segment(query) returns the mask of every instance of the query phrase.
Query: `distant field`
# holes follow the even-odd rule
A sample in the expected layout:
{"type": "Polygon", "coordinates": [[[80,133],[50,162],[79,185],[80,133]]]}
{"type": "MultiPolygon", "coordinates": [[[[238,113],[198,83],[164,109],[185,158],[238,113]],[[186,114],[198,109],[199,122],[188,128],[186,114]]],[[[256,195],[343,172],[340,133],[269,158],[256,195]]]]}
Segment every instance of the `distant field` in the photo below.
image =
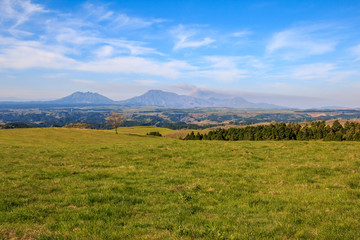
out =
{"type": "Polygon", "coordinates": [[[184,133],[162,128],[133,127],[119,129],[119,134],[106,130],[89,130],[54,128],[0,130],[0,239],[293,239],[360,239],[360,142],[284,141],[233,142],[215,141],[181,141],[176,138],[184,133]],[[158,131],[162,134],[173,138],[146,136],[149,131],[158,131]]]}

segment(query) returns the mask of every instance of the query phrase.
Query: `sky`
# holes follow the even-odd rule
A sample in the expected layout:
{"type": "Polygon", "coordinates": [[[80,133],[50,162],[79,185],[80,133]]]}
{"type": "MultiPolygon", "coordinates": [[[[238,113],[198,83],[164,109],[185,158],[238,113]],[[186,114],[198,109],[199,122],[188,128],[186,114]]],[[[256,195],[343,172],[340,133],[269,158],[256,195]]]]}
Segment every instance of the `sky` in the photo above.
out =
{"type": "Polygon", "coordinates": [[[328,106],[360,107],[360,1],[354,0],[279,1],[197,0],[123,0],[119,1],[41,0],[0,0],[0,100],[15,98],[33,100],[61,98],[76,91],[98,92],[114,100],[122,100],[141,94],[151,89],[159,89],[189,95],[198,96],[205,92],[213,92],[223,96],[238,96],[254,102],[265,102],[285,106],[302,108],[328,106]]]}

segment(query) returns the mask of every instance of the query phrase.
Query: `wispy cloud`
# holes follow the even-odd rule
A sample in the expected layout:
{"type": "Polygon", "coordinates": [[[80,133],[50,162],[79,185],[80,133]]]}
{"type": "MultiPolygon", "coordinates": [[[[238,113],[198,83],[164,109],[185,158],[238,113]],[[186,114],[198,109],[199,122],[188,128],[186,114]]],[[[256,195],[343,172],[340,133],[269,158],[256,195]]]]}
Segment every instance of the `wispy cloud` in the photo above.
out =
{"type": "MultiPolygon", "coordinates": [[[[78,16],[72,14],[64,14],[56,12],[51,12],[51,17],[42,23],[42,30],[29,28],[34,36],[31,40],[22,36],[4,37],[0,35],[0,69],[27,69],[31,68],[54,69],[75,70],[93,72],[134,73],[176,78],[180,73],[179,69],[190,67],[181,61],[147,59],[138,55],[145,55],[154,54],[160,56],[165,56],[153,48],[147,47],[145,42],[128,40],[111,35],[111,30],[105,28],[110,25],[118,27],[136,28],[145,27],[160,21],[159,19],[152,19],[148,21],[140,18],[128,16],[122,13],[117,13],[107,10],[106,6],[96,6],[88,3],[83,6],[86,13],[78,16]],[[101,21],[109,22],[101,27],[96,24],[101,21]]],[[[47,12],[43,6],[33,3],[29,0],[0,0],[0,26],[14,29],[30,19],[35,13],[43,13],[47,12]],[[13,22],[9,27],[8,20],[13,22]]]]}
{"type": "Polygon", "coordinates": [[[73,67],[76,61],[68,57],[62,55],[56,52],[47,50],[41,47],[33,46],[24,45],[20,46],[15,46],[1,51],[0,56],[0,68],[5,69],[21,69],[38,68],[61,69],[68,69],[73,67]]]}
{"type": "Polygon", "coordinates": [[[222,68],[227,69],[240,67],[250,69],[263,69],[268,67],[266,63],[265,63],[260,59],[253,56],[222,56],[217,55],[213,56],[205,56],[204,58],[207,62],[211,63],[210,67],[215,68],[222,68]]]}
{"type": "Polygon", "coordinates": [[[146,19],[138,17],[130,16],[124,13],[118,12],[111,10],[111,4],[104,5],[92,3],[87,1],[83,6],[85,13],[87,19],[91,19],[91,22],[107,24],[107,27],[116,28],[114,29],[128,28],[135,29],[148,27],[154,24],[160,23],[164,21],[163,19],[158,19],[154,18],[146,19]]]}
{"type": "Polygon", "coordinates": [[[194,77],[197,77],[195,76],[211,79],[222,82],[233,82],[241,80],[250,76],[253,69],[259,69],[263,67],[262,63],[253,57],[249,56],[234,56],[236,57],[228,56],[207,56],[203,58],[203,62],[200,68],[189,73],[189,74],[194,77]]]}
{"type": "Polygon", "coordinates": [[[240,37],[238,38],[246,37],[252,34],[252,32],[247,30],[242,30],[244,31],[235,32],[231,34],[233,37],[240,37]]]}
{"type": "MultiPolygon", "coordinates": [[[[128,54],[124,56],[112,56],[115,50],[110,46],[104,46],[97,49],[97,56],[91,60],[83,59],[77,59],[72,57],[66,56],[66,51],[62,46],[52,45],[47,45],[37,41],[22,41],[11,38],[6,38],[0,37],[0,69],[16,69],[21,70],[33,68],[50,69],[75,70],[89,72],[110,73],[133,74],[141,74],[175,79],[181,75],[183,71],[188,71],[196,69],[185,61],[173,60],[158,60],[142,57],[133,56],[128,54]]],[[[113,46],[131,43],[118,41],[120,42],[113,42],[113,46]]]]}
{"type": "Polygon", "coordinates": [[[293,79],[306,80],[313,80],[326,82],[331,83],[339,83],[349,78],[350,76],[359,75],[359,72],[352,70],[345,70],[341,69],[334,64],[328,63],[315,63],[311,64],[307,64],[298,66],[293,69],[291,76],[293,79]]]}
{"type": "Polygon", "coordinates": [[[0,0],[0,20],[1,22],[10,21],[11,25],[11,29],[13,29],[29,20],[31,16],[37,13],[42,12],[46,12],[46,10],[41,5],[32,3],[30,0],[0,0]]]}
{"type": "Polygon", "coordinates": [[[220,82],[232,82],[240,80],[248,77],[248,73],[246,70],[232,69],[212,69],[210,70],[204,70],[193,72],[191,74],[192,76],[201,77],[209,79],[214,79],[220,82]]]}
{"type": "Polygon", "coordinates": [[[198,31],[186,29],[183,25],[179,25],[179,26],[172,30],[172,34],[173,34],[176,40],[173,50],[177,50],[185,48],[194,48],[206,46],[214,42],[215,42],[215,40],[208,37],[206,37],[201,40],[190,40],[190,38],[196,35],[198,31]]]}
{"type": "Polygon", "coordinates": [[[357,45],[351,48],[350,49],[351,53],[357,58],[354,60],[359,61],[360,61],[360,44],[357,45]]]}
{"type": "Polygon", "coordinates": [[[45,47],[36,43],[30,44],[27,42],[17,42],[17,45],[12,46],[7,49],[0,51],[0,69],[19,69],[40,68],[72,70],[91,72],[134,74],[144,74],[169,78],[176,78],[181,74],[181,70],[189,70],[195,68],[185,62],[176,60],[170,61],[160,61],[139,57],[128,56],[100,59],[93,61],[87,61],[77,60],[63,55],[55,51],[51,51],[49,46],[45,47]]]}
{"type": "Polygon", "coordinates": [[[144,86],[153,85],[159,83],[159,81],[155,80],[148,79],[144,79],[142,80],[135,80],[135,82],[141,85],[146,85],[144,86]]]}
{"type": "Polygon", "coordinates": [[[0,0],[0,29],[11,34],[18,42],[33,41],[37,41],[44,46],[56,46],[57,50],[61,47],[66,54],[80,57],[89,56],[89,52],[93,53],[93,57],[109,57],[115,55],[146,55],[151,54],[164,55],[153,48],[147,47],[145,42],[128,40],[120,33],[124,33],[130,29],[135,29],[144,28],[162,21],[161,19],[145,19],[137,17],[132,17],[120,12],[114,12],[110,10],[108,5],[95,4],[87,3],[83,5],[83,9],[73,13],[66,14],[59,12],[46,10],[42,5],[33,3],[29,0],[0,0]],[[30,19],[32,24],[25,25],[24,22],[30,22],[30,19]],[[110,54],[110,47],[113,51],[110,54]]]}
{"type": "Polygon", "coordinates": [[[73,82],[79,85],[84,86],[82,85],[86,86],[90,85],[91,87],[91,85],[95,85],[96,82],[92,80],[76,79],[72,79],[72,83],[73,82]]]}
{"type": "Polygon", "coordinates": [[[309,79],[317,79],[321,78],[322,79],[327,76],[328,76],[330,72],[336,69],[335,65],[334,64],[324,63],[315,63],[313,64],[308,64],[299,66],[294,69],[292,74],[293,78],[298,79],[306,80],[309,79]]]}
{"type": "Polygon", "coordinates": [[[300,27],[296,27],[292,28],[279,32],[275,33],[272,37],[269,44],[266,47],[266,52],[269,54],[273,54],[278,53],[283,57],[288,60],[296,59],[306,57],[312,55],[318,55],[330,52],[334,50],[337,43],[337,41],[324,34],[323,35],[324,31],[329,29],[329,26],[319,26],[300,27]]]}
{"type": "Polygon", "coordinates": [[[156,76],[161,76],[169,78],[175,78],[179,76],[180,72],[176,68],[166,67],[166,63],[163,63],[152,60],[147,59],[138,57],[119,57],[115,58],[107,59],[97,61],[89,62],[83,62],[78,64],[77,70],[93,72],[119,73],[128,74],[146,74],[156,76]]]}
{"type": "Polygon", "coordinates": [[[253,77],[258,74],[264,71],[268,68],[268,65],[264,63],[259,59],[253,56],[220,56],[217,55],[213,56],[206,56],[201,59],[203,60],[199,66],[198,70],[195,70],[189,73],[193,77],[200,77],[215,80],[219,82],[232,82],[241,81],[248,78],[253,77]]]}

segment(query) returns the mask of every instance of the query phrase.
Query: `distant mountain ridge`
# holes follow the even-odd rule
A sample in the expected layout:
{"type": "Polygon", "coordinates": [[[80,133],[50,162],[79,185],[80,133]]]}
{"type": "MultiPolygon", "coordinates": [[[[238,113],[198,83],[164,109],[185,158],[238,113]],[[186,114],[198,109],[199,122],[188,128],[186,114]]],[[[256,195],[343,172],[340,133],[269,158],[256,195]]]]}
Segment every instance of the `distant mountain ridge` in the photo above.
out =
{"type": "Polygon", "coordinates": [[[280,106],[270,104],[262,103],[252,103],[240,97],[220,99],[221,98],[213,98],[205,99],[183,95],[179,95],[175,93],[167,92],[160,90],[150,90],[144,94],[130,99],[117,102],[124,105],[147,106],[172,107],[181,107],[185,108],[198,107],[218,107],[241,108],[259,108],[276,109],[285,108],[280,106]]]}
{"type": "Polygon", "coordinates": [[[189,96],[183,95],[179,95],[175,93],[167,92],[159,90],[151,90],[140,96],[134,97],[130,99],[118,102],[121,104],[129,105],[144,106],[149,106],[170,107],[208,107],[209,103],[205,100],[189,96]]]}
{"type": "Polygon", "coordinates": [[[111,104],[115,103],[114,101],[104,96],[97,93],[87,92],[75,92],[75,93],[60,99],[48,102],[59,104],[111,104]]]}
{"type": "MultiPolygon", "coordinates": [[[[44,101],[22,102],[23,105],[28,103],[35,104],[55,104],[59,105],[63,104],[67,105],[80,104],[94,104],[98,105],[105,104],[131,106],[151,106],[166,107],[189,108],[199,107],[230,108],[252,108],[275,109],[283,109],[284,107],[271,104],[261,103],[252,103],[240,97],[212,97],[205,99],[205,98],[183,95],[179,95],[175,93],[158,90],[150,90],[142,95],[121,101],[115,101],[97,93],[89,92],[75,92],[65,97],[51,101],[44,101]]],[[[14,103],[21,104],[21,102],[12,102],[14,103]]]]}

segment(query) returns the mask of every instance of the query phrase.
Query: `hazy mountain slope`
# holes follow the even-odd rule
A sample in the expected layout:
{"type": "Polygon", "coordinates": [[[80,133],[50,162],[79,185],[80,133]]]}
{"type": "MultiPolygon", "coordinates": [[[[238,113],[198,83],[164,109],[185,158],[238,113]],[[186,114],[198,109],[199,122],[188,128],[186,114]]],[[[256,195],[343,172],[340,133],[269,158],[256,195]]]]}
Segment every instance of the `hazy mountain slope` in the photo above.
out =
{"type": "Polygon", "coordinates": [[[148,106],[171,107],[211,107],[212,103],[208,101],[201,99],[193,97],[183,95],[179,95],[174,93],[157,90],[150,90],[144,94],[124,101],[119,101],[120,104],[132,105],[141,106],[148,106]]]}
{"type": "Polygon", "coordinates": [[[75,93],[60,99],[52,101],[50,101],[51,103],[64,104],[77,104],[81,103],[94,104],[109,104],[114,103],[114,101],[104,96],[97,93],[87,92],[75,92],[75,93]]]}
{"type": "Polygon", "coordinates": [[[226,98],[213,98],[204,99],[196,97],[187,96],[159,90],[150,90],[144,94],[130,99],[118,102],[118,103],[126,105],[147,106],[172,107],[219,107],[242,108],[282,108],[282,107],[270,104],[262,103],[252,103],[240,97],[226,98]]]}
{"type": "Polygon", "coordinates": [[[70,95],[57,100],[49,101],[16,102],[6,102],[9,104],[64,104],[115,104],[133,106],[148,106],[171,107],[187,108],[200,107],[209,107],[242,108],[253,108],[276,109],[285,108],[276,105],[264,103],[253,103],[248,101],[241,97],[225,96],[216,96],[205,98],[183,95],[179,95],[175,93],[162,91],[163,90],[151,90],[142,95],[121,101],[114,101],[104,96],[97,93],[87,92],[76,92],[70,95]]]}

